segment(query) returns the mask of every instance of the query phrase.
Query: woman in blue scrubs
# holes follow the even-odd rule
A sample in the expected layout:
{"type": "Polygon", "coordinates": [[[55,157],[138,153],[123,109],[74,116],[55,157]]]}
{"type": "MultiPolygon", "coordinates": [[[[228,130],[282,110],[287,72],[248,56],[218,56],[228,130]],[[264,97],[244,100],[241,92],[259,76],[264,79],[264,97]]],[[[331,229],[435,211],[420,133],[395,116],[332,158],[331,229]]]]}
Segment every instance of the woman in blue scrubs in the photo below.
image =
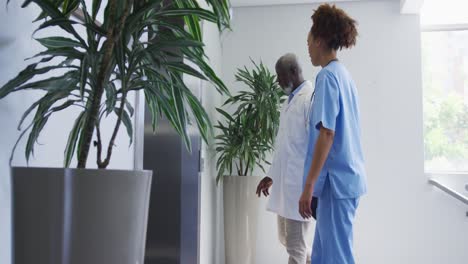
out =
{"type": "Polygon", "coordinates": [[[313,65],[322,67],[316,79],[315,95],[309,122],[311,128],[309,134],[309,145],[306,160],[304,189],[299,202],[299,210],[303,218],[308,218],[312,217],[311,202],[312,196],[318,197],[318,203],[316,229],[312,254],[312,264],[355,264],[352,247],[353,241],[353,224],[360,197],[366,193],[366,179],[360,132],[360,117],[358,107],[358,98],[356,86],[350,74],[343,64],[337,58],[337,51],[346,48],[352,48],[356,43],[357,34],[356,22],[343,11],[335,6],[324,4],[317,9],[312,16],[313,25],[308,35],[308,50],[313,65]]]}

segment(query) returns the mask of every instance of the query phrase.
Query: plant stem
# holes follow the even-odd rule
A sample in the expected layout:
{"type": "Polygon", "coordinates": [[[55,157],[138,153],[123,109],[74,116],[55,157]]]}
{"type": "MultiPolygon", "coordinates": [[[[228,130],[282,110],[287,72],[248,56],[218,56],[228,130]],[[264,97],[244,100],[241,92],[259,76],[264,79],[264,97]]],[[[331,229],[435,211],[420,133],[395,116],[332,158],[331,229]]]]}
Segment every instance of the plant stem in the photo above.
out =
{"type": "Polygon", "coordinates": [[[108,146],[106,159],[100,164],[98,164],[100,169],[101,168],[106,169],[109,164],[112,155],[112,151],[115,144],[115,140],[122,122],[122,118],[124,113],[125,104],[127,96],[127,92],[124,92],[121,102],[120,108],[117,110],[118,118],[110,141],[108,146]]]}
{"type": "Polygon", "coordinates": [[[250,163],[248,160],[247,163],[244,174],[246,177],[249,170],[250,163]]]}
{"type": "Polygon", "coordinates": [[[105,86],[110,76],[110,72],[112,69],[112,57],[116,41],[120,38],[121,33],[123,29],[123,26],[130,11],[130,6],[133,1],[128,1],[125,11],[116,27],[116,23],[112,23],[115,19],[117,0],[109,0],[110,21],[111,21],[107,34],[107,38],[102,47],[103,53],[103,58],[100,67],[99,73],[97,77],[97,83],[94,96],[91,99],[91,105],[89,115],[87,115],[83,131],[82,148],[78,154],[78,168],[85,168],[88,157],[93,134],[95,129],[103,94],[105,86]]]}
{"type": "Polygon", "coordinates": [[[241,158],[239,164],[240,162],[240,170],[238,172],[239,177],[240,176],[244,176],[243,173],[243,162],[241,158]]]}
{"type": "MultiPolygon", "coordinates": [[[[100,105],[104,91],[104,83],[106,82],[105,78],[108,74],[111,63],[113,50],[115,45],[114,36],[114,23],[110,23],[109,29],[107,33],[107,38],[103,45],[102,49],[104,53],[97,79],[97,84],[95,90],[94,96],[90,98],[91,102],[90,111],[86,118],[83,130],[82,146],[83,146],[78,154],[78,168],[85,168],[86,166],[93,134],[99,112],[100,105]]],[[[116,0],[109,0],[110,21],[114,21],[116,9],[116,0]]]]}
{"type": "Polygon", "coordinates": [[[97,162],[98,168],[101,168],[102,160],[102,141],[100,129],[100,124],[98,123],[96,124],[97,142],[97,162]]]}
{"type": "MultiPolygon", "coordinates": [[[[117,119],[112,136],[108,145],[107,153],[106,158],[102,163],[100,155],[99,157],[98,164],[99,168],[104,169],[109,165],[112,154],[113,148],[115,145],[115,140],[121,125],[123,116],[125,109],[125,105],[127,97],[128,91],[124,88],[127,86],[122,86],[122,92],[121,103],[120,107],[117,111],[117,119]]],[[[122,18],[119,23],[118,27],[120,31],[116,39],[120,39],[121,32],[124,25],[125,21],[129,14],[131,5],[134,1],[130,0],[125,9],[124,14],[122,18]]],[[[127,82],[126,78],[123,79],[125,80],[121,80],[123,84],[127,82]]]]}

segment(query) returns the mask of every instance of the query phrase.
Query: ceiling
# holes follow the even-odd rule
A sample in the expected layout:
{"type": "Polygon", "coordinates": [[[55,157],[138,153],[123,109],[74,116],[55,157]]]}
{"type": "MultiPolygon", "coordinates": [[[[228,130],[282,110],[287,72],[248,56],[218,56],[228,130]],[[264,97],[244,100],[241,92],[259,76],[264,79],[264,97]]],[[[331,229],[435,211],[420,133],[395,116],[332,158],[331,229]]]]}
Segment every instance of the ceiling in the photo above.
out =
{"type": "MultiPolygon", "coordinates": [[[[232,0],[230,1],[233,7],[239,7],[256,6],[277,5],[295,4],[322,3],[326,1],[324,0],[232,0]]],[[[361,1],[359,0],[329,0],[325,2],[334,2],[355,1],[361,1]]],[[[383,1],[381,0],[366,0],[369,1],[383,1]]],[[[396,1],[400,1],[398,0],[393,0],[396,1]]]]}

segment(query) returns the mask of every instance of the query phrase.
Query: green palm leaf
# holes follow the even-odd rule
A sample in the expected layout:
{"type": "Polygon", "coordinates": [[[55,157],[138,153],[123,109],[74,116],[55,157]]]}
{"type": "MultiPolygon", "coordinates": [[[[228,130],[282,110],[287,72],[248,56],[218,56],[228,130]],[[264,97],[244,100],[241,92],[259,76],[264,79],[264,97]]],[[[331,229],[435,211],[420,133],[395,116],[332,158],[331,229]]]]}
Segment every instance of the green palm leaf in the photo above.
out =
{"type": "Polygon", "coordinates": [[[217,164],[218,174],[217,181],[221,180],[224,173],[232,174],[232,164],[235,164],[239,175],[244,175],[251,174],[256,166],[264,171],[264,164],[270,164],[266,159],[267,153],[273,150],[273,143],[278,129],[279,119],[279,110],[281,103],[281,96],[282,92],[277,83],[276,79],[262,63],[258,64],[252,61],[253,67],[252,71],[246,67],[239,69],[236,75],[236,80],[244,84],[248,88],[239,92],[225,101],[222,107],[228,107],[237,109],[231,114],[222,109],[216,109],[226,119],[225,124],[220,123],[215,127],[222,133],[216,137],[217,141],[217,151],[219,156],[217,164]]]}
{"type": "MultiPolygon", "coordinates": [[[[35,21],[41,21],[35,32],[57,26],[62,30],[61,34],[42,37],[36,40],[46,49],[28,60],[34,61],[15,77],[0,88],[0,100],[13,92],[24,90],[34,90],[43,91],[45,95],[31,105],[21,117],[19,128],[23,129],[20,139],[28,133],[25,154],[28,160],[34,153],[34,147],[49,119],[55,113],[76,105],[84,110],[77,116],[70,131],[64,154],[64,166],[68,167],[76,153],[79,167],[85,167],[96,127],[112,112],[120,113],[113,127],[115,132],[108,141],[113,143],[121,123],[125,129],[132,143],[134,110],[127,98],[130,92],[144,90],[147,105],[152,115],[153,131],[157,128],[158,119],[165,116],[184,141],[187,148],[191,148],[187,127],[195,122],[205,142],[213,135],[211,121],[200,101],[185,85],[183,75],[190,75],[201,80],[210,81],[218,92],[225,94],[230,92],[208,63],[201,31],[201,21],[214,22],[221,28],[229,28],[229,0],[206,0],[209,8],[201,8],[197,0],[177,0],[170,2],[161,0],[143,1],[109,0],[110,1],[94,0],[87,2],[83,0],[25,0],[22,6],[26,7],[32,3],[38,6],[41,12],[35,21]],[[22,125],[35,112],[33,120],[24,130],[22,125]],[[79,9],[82,14],[83,21],[71,14],[79,9]],[[97,15],[104,11],[103,21],[97,21],[97,15]]],[[[111,154],[103,159],[108,162],[111,154]]],[[[110,154],[114,145],[109,143],[110,147],[110,154]]],[[[233,166],[225,163],[226,169],[233,166]]]]}

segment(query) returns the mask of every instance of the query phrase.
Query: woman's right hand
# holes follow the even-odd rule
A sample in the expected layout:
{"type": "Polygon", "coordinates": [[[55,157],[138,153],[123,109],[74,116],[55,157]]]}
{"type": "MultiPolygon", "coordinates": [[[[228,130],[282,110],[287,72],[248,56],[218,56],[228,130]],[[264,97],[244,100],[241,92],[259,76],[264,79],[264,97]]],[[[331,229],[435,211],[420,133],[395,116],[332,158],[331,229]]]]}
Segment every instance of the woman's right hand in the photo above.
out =
{"type": "Polygon", "coordinates": [[[309,188],[305,187],[303,192],[300,198],[299,203],[299,212],[301,216],[305,219],[309,219],[312,217],[313,217],[311,206],[311,202],[313,197],[313,188],[309,188]]]}
{"type": "Polygon", "coordinates": [[[265,197],[269,196],[269,189],[272,185],[273,184],[273,180],[269,177],[266,177],[262,179],[258,185],[256,193],[259,196],[257,197],[261,197],[262,192],[263,193],[265,197]]]}

